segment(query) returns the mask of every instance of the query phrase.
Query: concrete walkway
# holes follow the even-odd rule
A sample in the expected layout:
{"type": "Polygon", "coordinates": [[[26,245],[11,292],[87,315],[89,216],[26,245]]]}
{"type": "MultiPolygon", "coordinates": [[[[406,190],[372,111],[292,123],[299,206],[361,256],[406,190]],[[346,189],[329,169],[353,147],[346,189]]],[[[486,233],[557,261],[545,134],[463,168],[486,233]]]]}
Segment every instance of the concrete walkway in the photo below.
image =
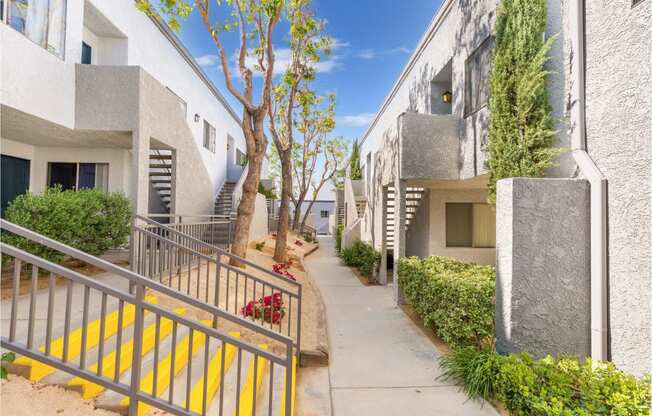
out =
{"type": "Polygon", "coordinates": [[[498,414],[490,405],[469,400],[459,387],[437,380],[441,372],[438,365],[439,354],[432,343],[410,319],[393,302],[391,288],[379,286],[363,286],[348,268],[341,265],[335,254],[332,238],[321,238],[319,250],[307,258],[306,265],[322,294],[326,306],[330,349],[329,382],[332,414],[338,416],[353,415],[357,416],[408,415],[445,415],[486,416],[498,414]]]}

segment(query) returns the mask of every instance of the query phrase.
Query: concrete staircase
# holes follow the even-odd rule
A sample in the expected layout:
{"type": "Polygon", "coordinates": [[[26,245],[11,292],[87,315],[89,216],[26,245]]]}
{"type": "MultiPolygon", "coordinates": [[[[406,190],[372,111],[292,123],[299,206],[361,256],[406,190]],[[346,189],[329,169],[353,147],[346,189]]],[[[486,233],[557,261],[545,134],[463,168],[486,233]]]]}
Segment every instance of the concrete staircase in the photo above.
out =
{"type": "Polygon", "coordinates": [[[225,182],[215,202],[214,211],[215,215],[221,215],[230,216],[233,211],[233,193],[236,183],[232,182],[225,182]]]}
{"type": "MultiPolygon", "coordinates": [[[[171,319],[146,313],[144,317],[142,349],[142,364],[139,383],[140,391],[187,409],[188,414],[261,415],[285,415],[285,368],[272,365],[266,358],[259,356],[255,365],[253,353],[213,338],[207,340],[204,334],[176,324],[171,319]]],[[[79,365],[83,359],[88,370],[109,379],[113,379],[128,386],[132,375],[132,361],[134,352],[133,329],[135,322],[135,308],[133,304],[125,304],[121,314],[113,303],[103,319],[89,319],[85,326],[81,317],[72,321],[69,330],[67,348],[63,336],[53,339],[47,347],[43,338],[34,338],[41,351],[48,351],[51,356],[60,358],[66,355],[67,362],[79,365]]],[[[11,364],[10,371],[42,384],[55,385],[78,392],[84,400],[92,400],[97,408],[128,414],[129,398],[86,379],[56,369],[36,360],[23,356],[11,364]]],[[[156,409],[152,406],[140,401],[136,415],[143,416],[156,409]]],[[[293,367],[292,409],[294,407],[294,386],[296,375],[296,358],[293,367]]],[[[174,313],[180,316],[186,316],[186,308],[175,308],[174,313]]],[[[157,305],[159,300],[154,296],[147,296],[145,301],[157,305]]],[[[240,339],[240,332],[229,332],[230,337],[240,339]]],[[[257,344],[260,349],[267,350],[267,344],[257,344]]],[[[211,319],[200,323],[211,327],[211,319]]]]}
{"type": "MultiPolygon", "coordinates": [[[[386,200],[386,246],[389,250],[393,247],[395,239],[394,229],[395,223],[395,215],[397,203],[395,189],[390,186],[385,194],[386,200]]],[[[406,231],[407,231],[417,211],[425,192],[425,188],[412,187],[408,187],[405,195],[406,203],[406,231]]]]}
{"type": "Polygon", "coordinates": [[[172,177],[172,171],[173,167],[172,162],[172,150],[154,149],[150,149],[150,159],[149,172],[150,182],[153,188],[157,193],[163,203],[169,211],[171,203],[172,177]]]}

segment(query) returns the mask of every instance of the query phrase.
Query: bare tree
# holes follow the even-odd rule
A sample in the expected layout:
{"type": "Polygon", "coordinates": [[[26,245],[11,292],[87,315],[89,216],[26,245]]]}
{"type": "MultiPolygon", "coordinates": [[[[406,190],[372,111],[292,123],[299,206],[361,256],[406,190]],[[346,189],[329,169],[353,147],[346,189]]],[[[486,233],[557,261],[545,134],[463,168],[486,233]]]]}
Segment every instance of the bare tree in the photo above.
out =
{"type": "MultiPolygon", "coordinates": [[[[268,144],[264,129],[271,102],[275,58],[273,42],[273,35],[284,9],[287,0],[152,0],[157,4],[155,8],[149,0],[137,0],[136,4],[139,9],[151,14],[161,13],[167,17],[170,25],[173,29],[178,29],[181,21],[186,19],[195,7],[198,10],[202,20],[218,52],[227,89],[243,106],[242,122],[241,126],[245,137],[249,167],[243,186],[242,197],[238,206],[234,235],[231,251],[238,256],[245,257],[249,238],[250,226],[253,218],[262,164],[268,144]],[[236,30],[239,34],[239,47],[236,59],[236,64],[242,86],[241,90],[235,86],[227,52],[223,44],[222,33],[236,30]],[[257,104],[254,99],[254,70],[260,72],[262,76],[261,96],[257,104]],[[253,57],[256,63],[253,68],[247,64],[247,57],[253,57]],[[220,18],[216,17],[221,12],[229,17],[220,18]],[[221,9],[229,9],[230,13],[224,13],[221,9]]],[[[244,267],[241,261],[231,258],[230,262],[233,266],[244,267]]]]}

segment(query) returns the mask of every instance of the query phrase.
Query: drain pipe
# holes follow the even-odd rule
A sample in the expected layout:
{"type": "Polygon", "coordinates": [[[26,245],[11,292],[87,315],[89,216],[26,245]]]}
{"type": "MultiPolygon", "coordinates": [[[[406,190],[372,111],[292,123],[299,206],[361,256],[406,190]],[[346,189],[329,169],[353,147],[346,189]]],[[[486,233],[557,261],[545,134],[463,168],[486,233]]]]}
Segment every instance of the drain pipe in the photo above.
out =
{"type": "Polygon", "coordinates": [[[591,357],[595,360],[609,360],[608,331],[608,275],[607,180],[600,171],[598,167],[587,152],[586,133],[585,106],[585,9],[584,0],[573,0],[570,6],[570,25],[573,56],[571,64],[571,74],[572,80],[571,93],[575,103],[571,109],[571,122],[575,125],[571,132],[572,155],[581,173],[590,182],[590,235],[591,275],[590,280],[591,300],[590,304],[591,312],[591,357]]]}

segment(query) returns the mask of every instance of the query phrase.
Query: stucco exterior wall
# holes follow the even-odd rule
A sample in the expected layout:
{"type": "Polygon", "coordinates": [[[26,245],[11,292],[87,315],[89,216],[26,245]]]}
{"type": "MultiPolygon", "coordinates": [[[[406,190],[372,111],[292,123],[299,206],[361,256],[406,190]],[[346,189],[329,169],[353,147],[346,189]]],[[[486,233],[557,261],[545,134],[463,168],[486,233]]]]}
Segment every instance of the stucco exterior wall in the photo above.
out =
{"type": "Polygon", "coordinates": [[[257,194],[255,202],[255,211],[250,228],[249,240],[257,240],[263,238],[269,234],[268,225],[268,218],[266,200],[265,196],[261,194],[257,194]]]}
{"type": "Polygon", "coordinates": [[[608,2],[586,2],[586,140],[589,154],[608,181],[609,295],[611,358],[622,369],[639,375],[652,370],[652,120],[650,113],[652,106],[652,15],[652,1],[646,0],[632,8],[630,0],[616,0],[608,2]]]}
{"type": "Polygon", "coordinates": [[[590,193],[588,181],[578,179],[545,179],[513,178],[499,181],[497,193],[497,254],[496,323],[497,351],[504,353],[519,351],[527,351],[538,357],[548,355],[573,355],[583,358],[590,354],[590,193]]]}

